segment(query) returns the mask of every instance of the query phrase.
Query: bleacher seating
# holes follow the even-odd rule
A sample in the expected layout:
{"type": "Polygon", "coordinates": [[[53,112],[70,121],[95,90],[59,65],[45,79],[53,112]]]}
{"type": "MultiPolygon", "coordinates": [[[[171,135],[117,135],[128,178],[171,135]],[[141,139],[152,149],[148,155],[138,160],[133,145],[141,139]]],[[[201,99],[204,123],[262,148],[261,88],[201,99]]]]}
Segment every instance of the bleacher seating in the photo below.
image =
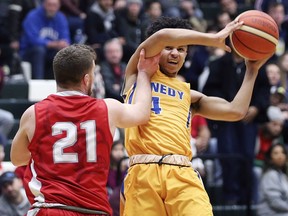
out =
{"type": "MultiPolygon", "coordinates": [[[[0,100],[0,108],[9,111],[13,113],[15,120],[14,125],[11,131],[8,136],[9,143],[11,143],[13,138],[18,130],[20,119],[25,110],[36,102],[42,100],[50,94],[56,92],[56,84],[54,80],[29,80],[28,83],[25,79],[16,78],[12,79],[7,79],[4,83],[4,85],[1,91],[0,100]]],[[[5,148],[5,156],[4,161],[10,162],[10,151],[11,145],[7,145],[5,148]]]]}

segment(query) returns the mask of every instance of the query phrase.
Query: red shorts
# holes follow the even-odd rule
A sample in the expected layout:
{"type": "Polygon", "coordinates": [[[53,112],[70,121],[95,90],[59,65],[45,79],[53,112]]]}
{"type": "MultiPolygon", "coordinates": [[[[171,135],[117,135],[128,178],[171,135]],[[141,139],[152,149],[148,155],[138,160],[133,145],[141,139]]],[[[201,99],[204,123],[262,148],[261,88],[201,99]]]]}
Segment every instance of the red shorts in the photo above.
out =
{"type": "Polygon", "coordinates": [[[62,216],[108,216],[105,214],[86,214],[73,211],[63,209],[51,208],[35,208],[28,211],[27,216],[62,216]]]}

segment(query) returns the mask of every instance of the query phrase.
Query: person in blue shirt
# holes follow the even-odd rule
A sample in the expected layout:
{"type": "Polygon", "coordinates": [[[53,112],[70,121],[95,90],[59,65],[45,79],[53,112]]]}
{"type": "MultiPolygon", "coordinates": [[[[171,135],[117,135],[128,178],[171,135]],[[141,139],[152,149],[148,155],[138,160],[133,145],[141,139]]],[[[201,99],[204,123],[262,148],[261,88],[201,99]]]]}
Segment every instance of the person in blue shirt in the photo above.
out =
{"type": "Polygon", "coordinates": [[[53,73],[51,68],[53,59],[56,53],[61,49],[70,45],[70,39],[69,26],[66,18],[64,14],[60,10],[60,0],[44,0],[42,5],[30,11],[28,15],[25,18],[22,25],[23,31],[20,43],[20,55],[22,56],[22,60],[27,61],[31,63],[32,73],[32,79],[49,79],[53,78],[53,73]]]}

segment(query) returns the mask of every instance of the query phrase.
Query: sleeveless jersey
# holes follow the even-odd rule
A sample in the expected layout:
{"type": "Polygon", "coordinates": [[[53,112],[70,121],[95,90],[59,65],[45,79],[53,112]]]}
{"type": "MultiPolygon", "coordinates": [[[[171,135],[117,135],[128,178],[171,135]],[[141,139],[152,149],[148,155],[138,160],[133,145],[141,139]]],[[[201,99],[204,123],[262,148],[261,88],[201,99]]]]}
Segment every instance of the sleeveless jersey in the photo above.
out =
{"type": "MultiPolygon", "coordinates": [[[[126,128],[125,131],[125,146],[129,155],[129,156],[137,154],[151,154],[162,155],[171,153],[184,155],[192,159],[192,154],[190,146],[190,120],[191,116],[190,109],[191,100],[190,93],[190,85],[175,78],[168,77],[158,70],[153,76],[151,80],[152,96],[152,105],[150,119],[147,124],[136,127],[126,128]]],[[[134,92],[136,84],[126,94],[125,103],[133,103],[134,92]]]]}
{"type": "Polygon", "coordinates": [[[25,172],[24,181],[24,185],[30,202],[58,203],[66,205],[104,211],[113,214],[107,198],[106,186],[110,161],[110,153],[113,140],[109,127],[107,107],[104,100],[96,99],[73,91],[53,94],[42,101],[35,104],[36,125],[34,137],[28,147],[31,153],[31,159],[25,172]]]}

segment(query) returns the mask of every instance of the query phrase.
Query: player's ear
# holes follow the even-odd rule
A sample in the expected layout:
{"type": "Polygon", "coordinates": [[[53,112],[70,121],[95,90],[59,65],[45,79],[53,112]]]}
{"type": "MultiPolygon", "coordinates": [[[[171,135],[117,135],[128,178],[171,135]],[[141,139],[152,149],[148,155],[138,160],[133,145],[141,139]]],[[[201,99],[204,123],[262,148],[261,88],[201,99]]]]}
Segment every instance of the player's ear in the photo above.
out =
{"type": "Polygon", "coordinates": [[[89,87],[91,76],[90,78],[89,74],[86,73],[83,78],[84,85],[87,87],[88,85],[89,87]]]}

